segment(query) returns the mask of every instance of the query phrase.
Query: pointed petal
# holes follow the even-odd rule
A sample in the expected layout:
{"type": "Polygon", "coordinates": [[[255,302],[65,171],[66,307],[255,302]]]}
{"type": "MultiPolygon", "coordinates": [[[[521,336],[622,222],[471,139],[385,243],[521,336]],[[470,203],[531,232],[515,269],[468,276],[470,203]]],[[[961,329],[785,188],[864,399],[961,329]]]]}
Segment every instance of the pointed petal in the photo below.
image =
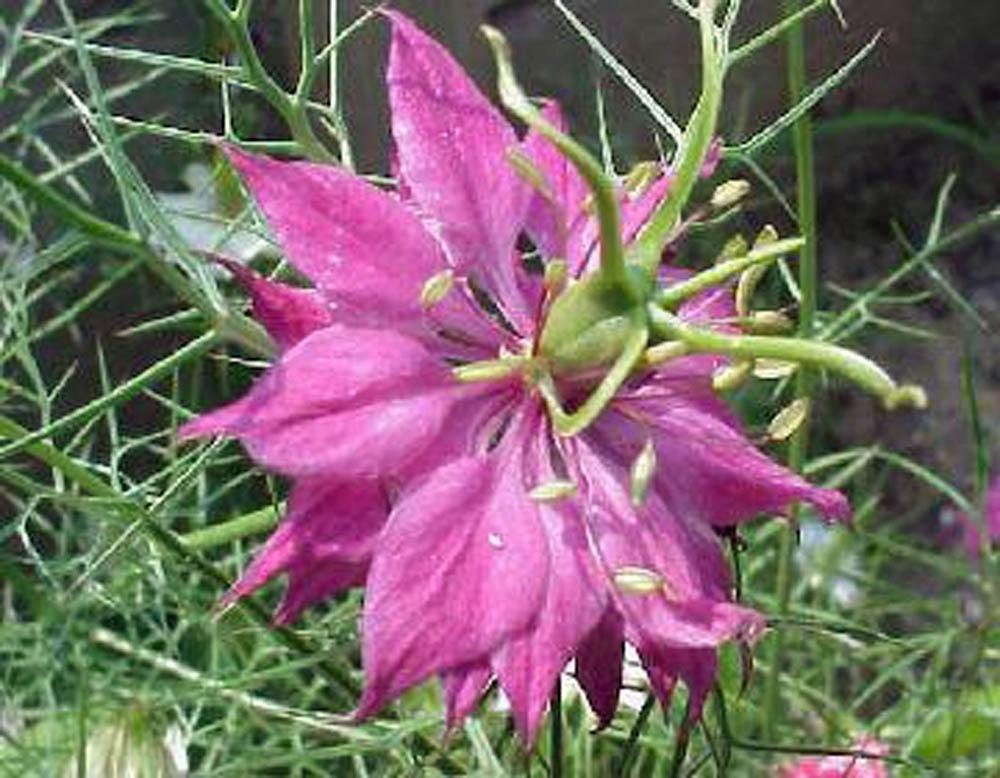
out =
{"type": "Polygon", "coordinates": [[[277,575],[287,573],[290,581],[285,597],[275,616],[276,623],[286,623],[294,619],[306,607],[343,589],[361,582],[377,535],[388,512],[382,491],[372,482],[337,483],[319,479],[304,479],[294,485],[283,520],[242,576],[223,597],[222,604],[226,605],[253,592],[277,575]]]}
{"type": "Polygon", "coordinates": [[[337,307],[337,321],[389,325],[396,327],[422,322],[420,294],[426,280],[447,267],[442,252],[418,218],[396,199],[349,172],[336,167],[303,162],[284,162],[226,147],[227,154],[266,217],[271,228],[290,261],[337,307]]]}
{"type": "MultiPolygon", "coordinates": [[[[535,618],[526,630],[505,643],[495,654],[492,662],[499,684],[510,702],[514,719],[523,743],[529,746],[533,743],[557,679],[581,643],[592,631],[604,613],[608,600],[604,578],[590,551],[584,525],[575,501],[566,499],[558,502],[539,504],[538,513],[548,546],[549,564],[545,597],[535,618]]],[[[556,478],[549,462],[548,436],[536,433],[526,468],[531,483],[548,483],[556,478]]]]}
{"type": "Polygon", "coordinates": [[[708,526],[671,513],[655,494],[649,494],[639,510],[633,506],[626,489],[628,478],[625,468],[599,456],[585,435],[575,442],[576,462],[585,484],[586,519],[592,541],[609,580],[622,568],[642,568],[660,576],[664,584],[659,592],[644,594],[625,593],[612,585],[611,594],[625,622],[626,639],[639,647],[648,641],[674,647],[714,647],[729,639],[757,633],[764,624],[757,613],[728,602],[728,570],[714,534],[708,526]]]}
{"type": "Polygon", "coordinates": [[[576,654],[576,679],[581,686],[594,713],[598,717],[598,728],[604,728],[612,722],[617,708],[622,683],[624,640],[622,619],[615,609],[608,607],[600,621],[582,643],[576,654]]]}
{"type": "Polygon", "coordinates": [[[534,312],[522,295],[516,277],[517,261],[514,250],[529,198],[528,187],[517,177],[506,158],[507,150],[518,143],[513,129],[485,97],[449,53],[400,12],[387,11],[393,27],[387,78],[394,136],[400,171],[413,198],[431,221],[459,274],[475,275],[494,296],[511,322],[526,335],[534,312]]]}
{"type": "MultiPolygon", "coordinates": [[[[839,492],[813,486],[798,475],[773,461],[755,447],[732,423],[732,418],[713,412],[704,400],[694,401],[680,393],[652,393],[619,399],[619,407],[627,412],[630,419],[639,419],[652,433],[658,457],[656,487],[672,512],[701,520],[713,526],[727,526],[750,519],[762,513],[785,512],[793,502],[808,502],[830,519],[846,519],[851,512],[846,498],[839,492]]],[[[623,455],[634,457],[645,442],[644,434],[632,443],[633,453],[623,455]]]]}
{"type": "Polygon", "coordinates": [[[263,325],[282,351],[289,349],[314,331],[330,325],[333,319],[330,307],[320,294],[312,290],[301,289],[267,279],[236,262],[219,260],[234,276],[251,297],[253,317],[263,325]]]}
{"type": "Polygon", "coordinates": [[[410,687],[439,671],[484,660],[504,641],[525,628],[535,615],[545,594],[549,558],[535,503],[528,499],[522,464],[524,440],[515,425],[489,456],[463,458],[442,467],[419,488],[401,498],[380,537],[368,579],[363,620],[363,661],[367,683],[356,715],[366,717],[410,687]]]}
{"type": "Polygon", "coordinates": [[[692,722],[700,719],[706,699],[713,687],[718,671],[717,652],[713,649],[680,649],[654,644],[646,644],[639,652],[650,680],[650,684],[659,701],[664,707],[668,706],[677,678],[683,680],[689,691],[688,718],[692,722]]]}
{"type": "Polygon", "coordinates": [[[449,732],[457,728],[468,715],[474,710],[489,685],[492,674],[489,664],[481,661],[441,672],[441,682],[446,711],[446,728],[449,732]]]}
{"type": "Polygon", "coordinates": [[[242,399],[196,419],[180,429],[181,438],[227,435],[240,438],[257,463],[293,477],[332,473],[344,477],[375,477],[396,472],[420,455],[438,433],[456,401],[486,389],[457,386],[448,369],[416,341],[395,332],[334,326],[313,333],[285,354],[242,399]]]}

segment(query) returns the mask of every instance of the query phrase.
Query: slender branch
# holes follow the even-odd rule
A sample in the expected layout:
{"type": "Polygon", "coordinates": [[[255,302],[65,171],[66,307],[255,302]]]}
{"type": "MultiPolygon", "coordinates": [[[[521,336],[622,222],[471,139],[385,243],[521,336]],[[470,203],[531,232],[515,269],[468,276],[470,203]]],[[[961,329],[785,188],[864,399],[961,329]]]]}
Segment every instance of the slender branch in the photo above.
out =
{"type": "MultiPolygon", "coordinates": [[[[799,117],[793,126],[796,167],[798,224],[806,243],[799,254],[799,333],[802,338],[812,338],[815,324],[818,278],[817,253],[816,195],[811,117],[807,111],[799,117]]],[[[799,510],[797,505],[792,508],[792,520],[781,530],[776,581],[777,616],[786,616],[790,607],[793,557],[797,533],[795,518],[799,510]]],[[[769,671],[765,687],[763,714],[764,732],[769,738],[775,730],[780,713],[779,706],[780,676],[784,668],[786,643],[784,630],[775,631],[769,671]]],[[[806,92],[805,42],[802,18],[798,17],[788,28],[788,48],[787,69],[790,106],[799,104],[806,92]]],[[[793,436],[789,448],[789,466],[792,471],[801,472],[807,456],[810,425],[806,419],[793,436]]],[[[796,374],[795,398],[808,402],[813,392],[815,377],[807,365],[796,374]]],[[[801,0],[785,0],[785,8],[793,15],[801,10],[801,0]]]]}

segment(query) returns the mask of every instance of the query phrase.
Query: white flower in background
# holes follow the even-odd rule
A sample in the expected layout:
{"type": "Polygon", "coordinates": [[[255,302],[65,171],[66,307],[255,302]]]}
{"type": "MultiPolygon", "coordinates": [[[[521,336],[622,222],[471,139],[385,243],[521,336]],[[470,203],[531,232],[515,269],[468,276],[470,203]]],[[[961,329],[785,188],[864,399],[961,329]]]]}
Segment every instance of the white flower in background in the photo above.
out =
{"type": "MultiPolygon", "coordinates": [[[[175,723],[162,730],[155,726],[146,711],[136,706],[107,721],[92,731],[86,742],[86,778],[187,778],[189,770],[185,736],[175,723]]],[[[62,778],[78,778],[78,755],[74,755],[67,763],[62,778]]]]}
{"type": "Polygon", "coordinates": [[[833,602],[844,608],[858,604],[861,598],[861,591],[855,580],[860,571],[860,561],[852,546],[850,533],[841,526],[827,524],[814,520],[804,520],[800,526],[800,543],[795,555],[795,560],[800,572],[805,576],[807,585],[816,590],[827,590],[833,602]]]}
{"type": "Polygon", "coordinates": [[[181,175],[181,179],[189,189],[184,192],[155,192],[156,197],[174,228],[191,249],[195,251],[218,253],[238,262],[245,263],[269,247],[269,243],[258,234],[244,227],[233,228],[231,214],[227,214],[218,178],[209,165],[199,162],[187,164],[181,175]]]}

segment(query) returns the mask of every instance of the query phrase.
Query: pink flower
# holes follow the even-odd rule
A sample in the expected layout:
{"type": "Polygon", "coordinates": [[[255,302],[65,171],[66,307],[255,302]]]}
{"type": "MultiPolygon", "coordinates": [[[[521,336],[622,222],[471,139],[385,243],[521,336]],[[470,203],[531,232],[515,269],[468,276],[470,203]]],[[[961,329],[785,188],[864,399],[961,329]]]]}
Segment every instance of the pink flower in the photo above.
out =
{"type": "MultiPolygon", "coordinates": [[[[850,755],[838,755],[840,756],[808,757],[783,767],[778,772],[779,778],[889,778],[890,774],[886,765],[882,760],[850,755]]],[[[871,736],[861,736],[855,742],[853,747],[858,751],[870,755],[883,756],[889,754],[889,747],[871,736]]]]}
{"type": "MultiPolygon", "coordinates": [[[[522,141],[445,51],[403,15],[393,12],[388,81],[399,188],[390,194],[339,168],[228,152],[290,261],[315,287],[295,289],[233,267],[253,299],[254,312],[282,349],[281,356],[245,397],[186,425],[183,437],[237,436],[258,464],[293,481],[287,516],[225,599],[239,598],[284,573],[289,583],[275,620],[288,623],[308,606],[352,586],[365,586],[362,638],[366,683],[357,714],[366,717],[417,683],[440,676],[451,727],[471,711],[493,678],[509,698],[520,733],[532,742],[559,672],[574,659],[577,677],[602,725],[611,721],[618,700],[624,640],[636,645],[660,699],[666,701],[679,678],[691,689],[695,717],[716,676],[716,647],[726,640],[751,638],[764,626],[760,615],[731,601],[728,571],[712,527],[726,526],[806,500],[829,517],[845,518],[849,508],[841,494],[812,487],[759,452],[742,433],[738,422],[711,390],[714,356],[683,357],[628,381],[594,425],[572,438],[555,435],[530,368],[548,304],[541,276],[528,272],[515,245],[524,231],[545,258],[564,257],[572,279],[594,272],[597,233],[582,179],[549,142],[532,132],[522,141]],[[649,441],[660,463],[641,508],[630,499],[629,466],[649,441]],[[498,369],[492,380],[457,381],[454,366],[514,355],[518,369],[498,369]],[[544,195],[524,182],[506,160],[510,148],[518,148],[546,179],[544,195]],[[614,583],[623,571],[638,569],[656,585],[642,595],[614,583]]],[[[623,239],[633,239],[670,184],[666,174],[639,196],[622,195],[623,239]]],[[[705,292],[680,308],[682,318],[706,323],[733,315],[730,291],[705,292]]],[[[566,397],[593,378],[560,375],[566,397]]],[[[561,124],[559,109],[550,104],[548,118],[561,124]]]]}
{"type": "Polygon", "coordinates": [[[984,526],[990,543],[1000,542],[1000,474],[994,478],[986,494],[983,506],[982,524],[975,518],[963,512],[948,510],[942,512],[942,522],[944,531],[941,541],[950,544],[961,544],[970,560],[974,563],[979,561],[981,552],[981,526],[984,526]]]}

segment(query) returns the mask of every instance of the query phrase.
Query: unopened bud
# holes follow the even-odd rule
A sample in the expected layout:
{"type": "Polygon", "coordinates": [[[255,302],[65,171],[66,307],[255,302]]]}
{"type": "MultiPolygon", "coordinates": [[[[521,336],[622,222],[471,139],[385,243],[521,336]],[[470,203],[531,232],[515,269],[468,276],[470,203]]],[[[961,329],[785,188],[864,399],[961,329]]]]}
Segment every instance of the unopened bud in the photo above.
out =
{"type": "Polygon", "coordinates": [[[749,245],[745,237],[741,234],[736,234],[727,240],[716,260],[716,264],[745,256],[749,251],[749,245]]]}
{"type": "Polygon", "coordinates": [[[768,270],[766,265],[758,264],[750,267],[740,275],[735,294],[735,306],[739,316],[745,318],[750,315],[752,298],[760,281],[768,270]]]}
{"type": "Polygon", "coordinates": [[[568,276],[568,266],[566,260],[555,259],[547,262],[545,265],[543,281],[544,288],[548,291],[550,295],[558,295],[565,287],[568,276]]]}
{"type": "Polygon", "coordinates": [[[624,566],[615,571],[613,577],[616,588],[623,593],[641,595],[655,594],[663,592],[665,584],[664,577],[655,571],[636,566],[624,566]]]}
{"type": "Polygon", "coordinates": [[[753,360],[745,360],[717,369],[713,375],[712,380],[713,389],[719,392],[732,391],[743,385],[753,372],[754,364],[753,360]]]}
{"type": "Polygon", "coordinates": [[[529,493],[529,497],[536,502],[553,502],[561,500],[576,494],[577,490],[576,484],[571,481],[565,480],[554,480],[537,485],[529,493]]]}
{"type": "Polygon", "coordinates": [[[755,360],[753,372],[754,376],[763,380],[777,380],[785,378],[795,373],[798,368],[797,363],[780,360],[762,358],[755,360]]]}
{"type": "Polygon", "coordinates": [[[630,472],[630,496],[633,506],[639,508],[644,502],[656,473],[657,461],[657,456],[655,448],[651,439],[647,439],[646,443],[631,465],[630,472]]]}
{"type": "Polygon", "coordinates": [[[635,197],[639,196],[645,192],[656,179],[660,172],[662,166],[658,163],[653,161],[643,161],[636,164],[624,178],[622,183],[625,190],[630,196],[635,197]]]}
{"type": "Polygon", "coordinates": [[[713,193],[710,200],[710,205],[717,210],[722,210],[727,209],[739,203],[751,190],[751,185],[747,180],[737,179],[725,182],[718,186],[713,193]]]}
{"type": "Polygon", "coordinates": [[[424,309],[430,309],[442,300],[452,288],[454,283],[454,278],[452,270],[446,269],[430,277],[423,285],[420,296],[420,303],[424,309]]]}
{"type": "Polygon", "coordinates": [[[754,248],[759,248],[775,242],[780,239],[779,233],[773,225],[767,224],[758,234],[754,242],[754,248]]]}
{"type": "Polygon", "coordinates": [[[793,322],[783,312],[770,310],[756,311],[751,314],[749,324],[749,329],[752,333],[766,335],[784,334],[792,332],[795,328],[793,322]]]}
{"type": "Polygon", "coordinates": [[[810,410],[810,401],[806,398],[798,398],[783,409],[773,418],[768,426],[768,437],[773,441],[783,441],[788,439],[798,431],[808,418],[810,410]]]}

